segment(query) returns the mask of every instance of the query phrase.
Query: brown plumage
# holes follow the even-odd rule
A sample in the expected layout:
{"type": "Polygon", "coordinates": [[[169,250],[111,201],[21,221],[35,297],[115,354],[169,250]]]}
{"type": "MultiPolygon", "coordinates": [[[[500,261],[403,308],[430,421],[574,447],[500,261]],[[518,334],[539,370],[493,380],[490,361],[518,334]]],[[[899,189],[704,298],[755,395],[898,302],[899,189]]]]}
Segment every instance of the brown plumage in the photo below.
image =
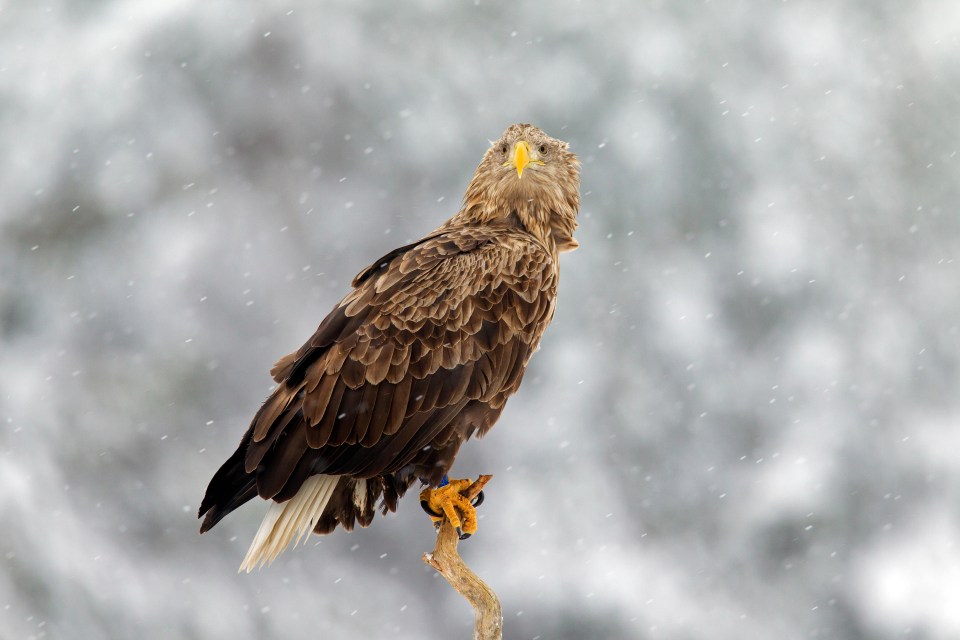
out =
{"type": "Polygon", "coordinates": [[[529,124],[512,125],[487,151],[467,189],[461,211],[423,239],[390,252],[362,271],[352,282],[352,291],[339,302],[301,349],[280,359],[271,372],[278,385],[256,414],[239,447],[214,476],[199,509],[203,532],[256,495],[275,502],[242,568],[271,561],[298,532],[328,533],[339,526],[370,525],[378,499],[384,512],[396,510],[398,500],[417,479],[436,486],[449,469],[461,444],[473,435],[482,436],[498,419],[508,398],[518,389],[526,366],[554,312],[558,280],[558,254],[578,247],[573,237],[579,205],[579,163],[568,147],[529,124]]]}

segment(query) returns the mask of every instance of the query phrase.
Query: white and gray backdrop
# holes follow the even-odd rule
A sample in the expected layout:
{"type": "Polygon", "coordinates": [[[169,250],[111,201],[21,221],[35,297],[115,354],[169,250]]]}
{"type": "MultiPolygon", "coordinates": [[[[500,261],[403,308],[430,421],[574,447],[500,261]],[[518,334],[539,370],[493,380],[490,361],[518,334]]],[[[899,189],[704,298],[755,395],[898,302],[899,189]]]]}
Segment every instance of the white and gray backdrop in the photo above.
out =
{"type": "Polygon", "coordinates": [[[461,546],[465,558],[501,594],[509,639],[960,638],[960,264],[960,3],[950,0],[547,2],[139,1],[13,0],[0,5],[0,638],[12,639],[468,638],[472,626],[469,606],[419,560],[434,534],[413,496],[370,529],[315,539],[258,574],[235,573],[265,508],[251,503],[200,538],[195,513],[207,481],[233,448],[270,387],[269,366],[307,338],[363,266],[451,216],[485,147],[511,122],[532,122],[570,143],[584,161],[580,251],[563,256],[559,310],[521,389],[490,436],[466,447],[455,469],[460,474],[494,473],[478,536],[461,546]]]}

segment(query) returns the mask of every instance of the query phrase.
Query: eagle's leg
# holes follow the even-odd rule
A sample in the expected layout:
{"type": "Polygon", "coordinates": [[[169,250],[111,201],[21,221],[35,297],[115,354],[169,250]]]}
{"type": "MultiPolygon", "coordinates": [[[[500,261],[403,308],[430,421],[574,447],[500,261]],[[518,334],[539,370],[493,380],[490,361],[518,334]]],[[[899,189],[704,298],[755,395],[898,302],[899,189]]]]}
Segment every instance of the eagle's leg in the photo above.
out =
{"type": "Polygon", "coordinates": [[[468,538],[477,530],[477,519],[475,507],[482,503],[483,499],[482,491],[475,492],[475,496],[472,500],[463,494],[477,484],[468,479],[447,480],[446,475],[442,484],[437,489],[425,488],[420,495],[421,506],[434,522],[435,527],[439,527],[445,516],[454,527],[461,541],[468,538]]]}

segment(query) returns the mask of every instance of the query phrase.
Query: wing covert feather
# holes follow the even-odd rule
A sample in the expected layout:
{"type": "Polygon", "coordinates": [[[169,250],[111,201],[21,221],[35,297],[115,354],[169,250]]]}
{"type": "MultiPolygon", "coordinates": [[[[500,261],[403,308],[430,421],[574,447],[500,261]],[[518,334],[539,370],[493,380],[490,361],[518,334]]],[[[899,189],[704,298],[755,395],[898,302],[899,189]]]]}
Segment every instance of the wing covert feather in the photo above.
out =
{"type": "Polygon", "coordinates": [[[355,472],[368,477],[394,469],[449,427],[470,401],[482,401],[498,408],[515,391],[527,362],[551,316],[557,280],[555,258],[529,235],[518,230],[472,227],[445,231],[389,254],[360,273],[354,281],[355,289],[339,303],[300,350],[279,360],[272,372],[279,385],[255,418],[254,436],[247,453],[246,466],[258,469],[260,494],[286,495],[285,482],[305,479],[305,474],[355,472]]]}

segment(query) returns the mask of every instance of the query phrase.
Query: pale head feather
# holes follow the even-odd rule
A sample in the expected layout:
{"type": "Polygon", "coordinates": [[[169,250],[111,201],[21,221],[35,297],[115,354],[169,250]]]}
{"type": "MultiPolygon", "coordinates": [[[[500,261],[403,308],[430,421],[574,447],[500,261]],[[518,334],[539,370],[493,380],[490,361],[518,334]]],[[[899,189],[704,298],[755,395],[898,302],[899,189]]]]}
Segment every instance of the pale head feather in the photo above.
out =
{"type": "Polygon", "coordinates": [[[577,225],[576,217],[579,209],[579,161],[566,142],[552,138],[535,126],[528,124],[514,124],[507,128],[499,139],[491,143],[467,189],[461,210],[444,226],[462,224],[484,224],[515,215],[527,230],[555,251],[570,251],[579,245],[572,237],[577,225]],[[521,141],[527,144],[533,160],[524,170],[521,178],[510,160],[516,145],[521,141]]]}

